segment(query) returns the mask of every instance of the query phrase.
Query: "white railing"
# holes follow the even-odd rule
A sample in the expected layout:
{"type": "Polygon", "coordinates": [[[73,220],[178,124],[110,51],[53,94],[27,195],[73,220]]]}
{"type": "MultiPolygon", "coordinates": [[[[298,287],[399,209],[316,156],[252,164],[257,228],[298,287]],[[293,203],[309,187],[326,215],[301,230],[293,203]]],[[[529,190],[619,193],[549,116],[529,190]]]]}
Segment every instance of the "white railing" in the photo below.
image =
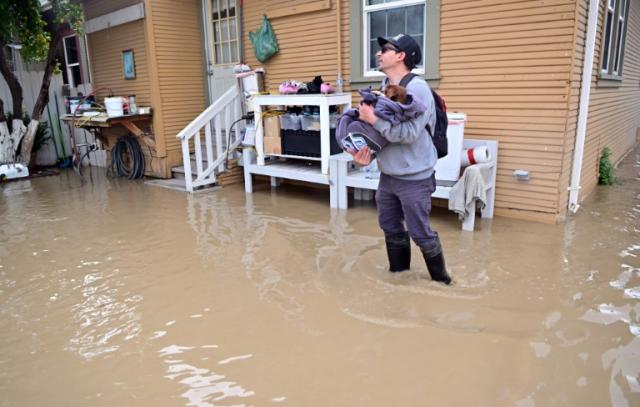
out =
{"type": "MultiPolygon", "coordinates": [[[[229,135],[230,127],[234,122],[242,117],[241,96],[237,85],[234,85],[181,131],[177,134],[177,138],[181,140],[184,168],[185,184],[187,192],[193,192],[194,188],[207,185],[216,184],[216,169],[220,172],[225,170],[225,162],[228,152],[233,151],[241,142],[240,129],[236,127],[229,135]],[[192,161],[195,157],[195,175],[192,169],[192,161]],[[190,155],[193,150],[194,158],[190,155]],[[204,147],[202,137],[204,133],[204,147]]],[[[238,126],[244,124],[239,121],[238,126]]]]}

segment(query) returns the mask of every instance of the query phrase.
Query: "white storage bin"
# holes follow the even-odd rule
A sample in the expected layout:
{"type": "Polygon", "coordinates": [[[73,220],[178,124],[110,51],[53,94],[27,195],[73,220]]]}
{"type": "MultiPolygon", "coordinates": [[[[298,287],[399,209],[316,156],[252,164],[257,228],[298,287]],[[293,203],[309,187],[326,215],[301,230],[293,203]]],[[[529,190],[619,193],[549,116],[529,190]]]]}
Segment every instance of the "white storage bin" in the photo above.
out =
{"type": "Polygon", "coordinates": [[[280,115],[280,126],[282,130],[301,130],[301,116],[294,114],[290,114],[286,114],[280,115]]]}
{"type": "Polygon", "coordinates": [[[437,180],[450,181],[456,181],[460,178],[461,156],[463,148],[464,132],[464,128],[466,120],[466,114],[462,113],[446,113],[449,120],[447,130],[448,152],[447,156],[439,159],[435,167],[437,180]]]}
{"type": "MultiPolygon", "coordinates": [[[[301,124],[303,131],[320,131],[320,115],[301,115],[302,119],[301,124]]],[[[337,124],[338,116],[337,114],[330,114],[329,121],[330,129],[335,129],[337,124]]]]}

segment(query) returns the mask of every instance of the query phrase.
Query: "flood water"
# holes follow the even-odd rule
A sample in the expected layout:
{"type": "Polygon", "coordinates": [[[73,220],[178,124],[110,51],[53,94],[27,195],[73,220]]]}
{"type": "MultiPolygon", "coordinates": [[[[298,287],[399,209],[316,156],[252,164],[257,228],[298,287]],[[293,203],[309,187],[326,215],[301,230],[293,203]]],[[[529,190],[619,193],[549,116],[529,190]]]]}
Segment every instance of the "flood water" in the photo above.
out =
{"type": "Polygon", "coordinates": [[[328,192],[286,185],[273,192],[266,183],[256,186],[254,195],[245,195],[241,184],[196,196],[109,177],[97,168],[83,185],[74,172],[0,185],[0,406],[472,406],[639,406],[640,396],[640,150],[632,152],[617,171],[621,184],[597,189],[574,216],[558,226],[501,218],[477,221],[475,233],[461,231],[453,213],[436,209],[433,224],[440,234],[448,264],[457,285],[448,288],[430,281],[418,249],[414,246],[412,271],[399,274],[388,273],[383,240],[372,204],[357,204],[346,212],[328,209],[328,192]]]}

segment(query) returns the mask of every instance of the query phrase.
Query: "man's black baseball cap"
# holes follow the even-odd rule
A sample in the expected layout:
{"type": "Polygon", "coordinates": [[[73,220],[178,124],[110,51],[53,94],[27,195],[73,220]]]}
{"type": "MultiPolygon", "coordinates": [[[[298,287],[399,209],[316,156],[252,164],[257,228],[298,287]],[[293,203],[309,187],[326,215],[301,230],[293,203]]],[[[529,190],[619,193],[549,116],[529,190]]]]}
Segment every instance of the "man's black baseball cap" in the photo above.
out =
{"type": "Polygon", "coordinates": [[[379,37],[377,39],[378,43],[381,47],[388,43],[395,47],[406,54],[405,60],[411,68],[415,67],[420,61],[422,56],[420,47],[412,36],[405,34],[399,34],[395,36],[387,38],[379,37]]]}

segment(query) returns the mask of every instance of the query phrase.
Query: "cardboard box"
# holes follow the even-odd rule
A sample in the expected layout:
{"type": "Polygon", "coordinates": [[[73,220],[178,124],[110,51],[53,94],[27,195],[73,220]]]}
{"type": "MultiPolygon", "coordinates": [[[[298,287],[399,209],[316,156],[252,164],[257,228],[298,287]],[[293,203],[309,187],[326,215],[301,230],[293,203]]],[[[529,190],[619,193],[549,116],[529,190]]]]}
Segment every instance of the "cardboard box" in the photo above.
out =
{"type": "Polygon", "coordinates": [[[280,136],[280,121],[278,116],[271,116],[263,119],[264,131],[264,138],[270,137],[275,138],[280,136]]]}
{"type": "Polygon", "coordinates": [[[264,150],[265,154],[282,154],[281,142],[281,138],[279,137],[264,137],[264,141],[263,146],[264,144],[264,150]]]}

